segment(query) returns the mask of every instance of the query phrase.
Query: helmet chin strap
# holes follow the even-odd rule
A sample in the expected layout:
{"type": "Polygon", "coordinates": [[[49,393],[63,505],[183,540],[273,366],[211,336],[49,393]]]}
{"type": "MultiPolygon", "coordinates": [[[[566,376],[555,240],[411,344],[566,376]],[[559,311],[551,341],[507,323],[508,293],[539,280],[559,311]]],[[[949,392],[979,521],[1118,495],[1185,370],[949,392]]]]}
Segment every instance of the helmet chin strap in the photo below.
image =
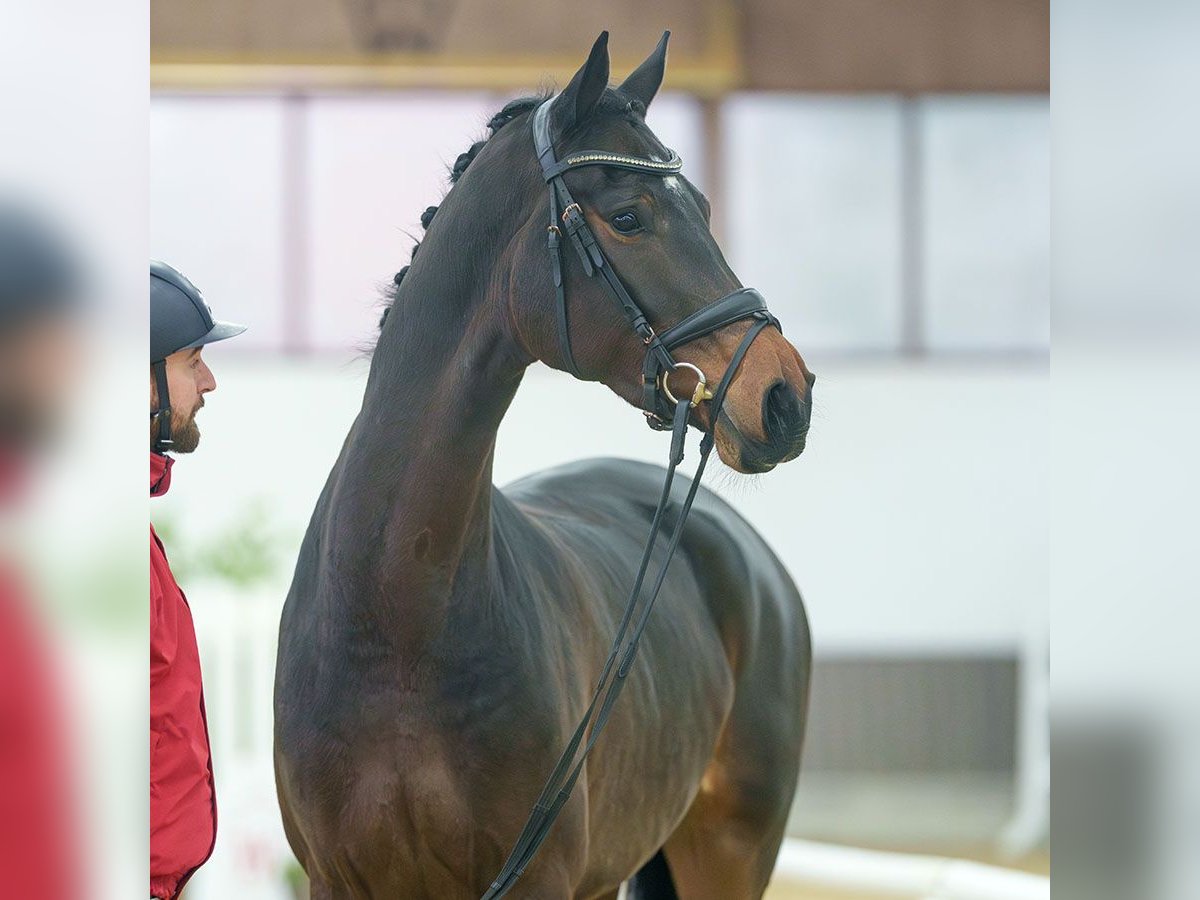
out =
{"type": "Polygon", "coordinates": [[[173,446],[170,429],[172,413],[166,375],[166,360],[160,360],[151,364],[151,368],[155,381],[158,398],[158,408],[151,413],[151,422],[157,422],[158,427],[157,435],[153,442],[154,451],[161,454],[168,452],[173,446]]]}

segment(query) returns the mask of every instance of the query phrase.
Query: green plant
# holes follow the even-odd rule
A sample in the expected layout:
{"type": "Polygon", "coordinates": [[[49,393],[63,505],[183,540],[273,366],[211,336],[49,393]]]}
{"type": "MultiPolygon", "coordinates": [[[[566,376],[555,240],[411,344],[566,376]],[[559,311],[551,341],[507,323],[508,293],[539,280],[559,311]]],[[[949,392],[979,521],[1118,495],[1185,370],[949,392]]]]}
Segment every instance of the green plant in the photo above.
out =
{"type": "Polygon", "coordinates": [[[262,498],[256,498],[244,506],[228,527],[216,535],[197,541],[188,540],[180,535],[180,529],[174,517],[162,517],[156,520],[155,527],[166,548],[175,575],[182,584],[207,579],[222,581],[243,588],[269,582],[278,574],[282,560],[285,537],[273,523],[262,498]]]}

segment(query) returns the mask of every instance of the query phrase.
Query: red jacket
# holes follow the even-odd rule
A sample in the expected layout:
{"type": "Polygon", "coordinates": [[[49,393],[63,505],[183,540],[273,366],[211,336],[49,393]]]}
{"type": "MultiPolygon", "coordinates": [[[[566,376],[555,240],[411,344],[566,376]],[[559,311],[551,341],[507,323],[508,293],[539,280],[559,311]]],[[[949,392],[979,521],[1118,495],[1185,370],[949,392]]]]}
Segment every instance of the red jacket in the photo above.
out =
{"type": "Polygon", "coordinates": [[[19,575],[0,559],[0,895],[7,897],[35,897],[41,900],[71,900],[80,896],[81,874],[72,818],[71,794],[56,680],[50,650],[26,602],[19,575]]]}
{"type": "MultiPolygon", "coordinates": [[[[198,648],[189,606],[170,570],[163,547],[151,525],[150,574],[150,895],[167,900],[177,897],[191,874],[209,858],[215,842],[216,810],[209,740],[205,715],[198,648]]],[[[150,496],[161,496],[169,488],[172,459],[152,452],[150,458],[150,496]]]]}

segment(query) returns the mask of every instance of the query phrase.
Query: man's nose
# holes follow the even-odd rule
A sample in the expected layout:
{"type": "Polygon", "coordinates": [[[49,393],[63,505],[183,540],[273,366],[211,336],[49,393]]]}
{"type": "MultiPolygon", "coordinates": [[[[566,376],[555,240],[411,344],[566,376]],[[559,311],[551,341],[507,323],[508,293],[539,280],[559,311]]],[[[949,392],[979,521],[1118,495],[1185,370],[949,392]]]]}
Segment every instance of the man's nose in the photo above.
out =
{"type": "Polygon", "coordinates": [[[214,374],[205,362],[201,362],[202,371],[201,374],[201,380],[199,386],[200,393],[207,393],[215,390],[217,386],[214,374]]]}

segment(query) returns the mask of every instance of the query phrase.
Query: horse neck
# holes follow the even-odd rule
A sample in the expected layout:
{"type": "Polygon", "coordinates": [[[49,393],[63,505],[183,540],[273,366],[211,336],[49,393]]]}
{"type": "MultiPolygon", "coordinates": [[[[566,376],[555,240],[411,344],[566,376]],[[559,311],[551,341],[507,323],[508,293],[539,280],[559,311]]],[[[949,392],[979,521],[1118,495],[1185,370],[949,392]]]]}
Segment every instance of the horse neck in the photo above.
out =
{"type": "Polygon", "coordinates": [[[390,312],[373,357],[363,405],[342,455],[328,534],[337,540],[338,571],[359,582],[348,593],[390,619],[402,616],[404,641],[425,641],[440,628],[454,588],[469,585],[474,596],[486,593],[491,535],[492,464],[497,430],[530,361],[509,334],[506,296],[497,295],[507,280],[495,274],[509,264],[506,250],[516,226],[480,228],[478,216],[455,213],[455,191],[448,196],[390,312]],[[473,230],[464,242],[459,222],[473,230]],[[480,255],[472,260],[466,248],[480,255]]]}

